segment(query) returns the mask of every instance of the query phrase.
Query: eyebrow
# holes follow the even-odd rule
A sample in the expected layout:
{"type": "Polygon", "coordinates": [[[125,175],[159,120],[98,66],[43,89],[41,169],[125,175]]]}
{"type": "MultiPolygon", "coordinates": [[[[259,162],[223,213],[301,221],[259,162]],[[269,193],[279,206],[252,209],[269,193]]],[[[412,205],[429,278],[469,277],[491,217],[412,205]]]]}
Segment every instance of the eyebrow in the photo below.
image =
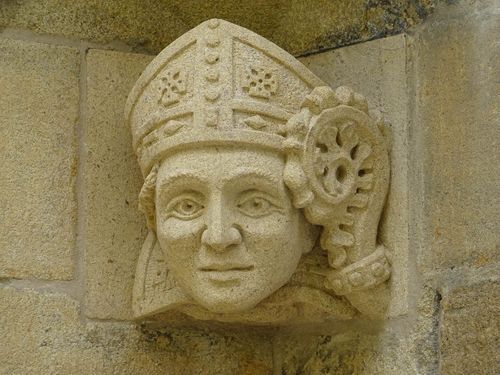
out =
{"type": "Polygon", "coordinates": [[[169,175],[164,179],[162,179],[160,183],[156,188],[161,189],[173,184],[179,180],[182,179],[186,178],[194,180],[199,183],[201,184],[205,184],[206,182],[196,174],[190,171],[179,171],[175,173],[170,175],[169,175]]]}
{"type": "MultiPolygon", "coordinates": [[[[232,171],[231,176],[223,179],[223,183],[229,183],[242,178],[247,178],[252,177],[262,179],[271,185],[276,186],[280,181],[277,176],[268,172],[263,171],[259,171],[253,170],[249,171],[245,168],[238,168],[232,171]]],[[[166,176],[160,183],[157,187],[159,190],[165,188],[177,182],[178,180],[187,178],[195,181],[203,185],[207,183],[204,179],[200,178],[198,174],[192,172],[187,170],[181,170],[166,176]]]]}
{"type": "Polygon", "coordinates": [[[279,183],[280,181],[277,176],[268,172],[262,171],[258,171],[254,170],[250,171],[244,168],[238,168],[233,171],[232,176],[226,178],[224,182],[231,182],[240,178],[255,177],[262,179],[267,180],[267,182],[274,185],[279,183]]]}

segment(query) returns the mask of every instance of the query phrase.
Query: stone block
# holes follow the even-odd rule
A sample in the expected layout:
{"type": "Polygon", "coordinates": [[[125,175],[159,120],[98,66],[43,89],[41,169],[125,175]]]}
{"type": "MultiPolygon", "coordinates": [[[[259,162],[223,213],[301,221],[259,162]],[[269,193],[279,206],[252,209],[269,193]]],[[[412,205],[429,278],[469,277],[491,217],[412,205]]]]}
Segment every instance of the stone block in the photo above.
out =
{"type": "Polygon", "coordinates": [[[135,0],[116,0],[103,2],[96,0],[69,2],[62,0],[23,0],[5,2],[0,9],[0,26],[32,30],[37,33],[59,35],[103,43],[116,42],[125,43],[135,49],[157,53],[183,33],[209,18],[221,18],[248,28],[269,39],[295,55],[344,45],[400,32],[424,19],[431,10],[435,0],[422,0],[409,2],[398,0],[379,2],[360,0],[345,1],[318,0],[313,3],[303,0],[261,0],[240,2],[233,0],[219,0],[207,2],[195,0],[180,0],[144,2],[135,0]]]}
{"type": "MultiPolygon", "coordinates": [[[[498,354],[500,339],[500,318],[498,312],[500,308],[500,283],[497,275],[476,284],[452,288],[443,293],[443,300],[441,330],[441,367],[443,375],[475,374],[488,375],[498,374],[500,363],[498,354]]],[[[496,273],[498,276],[498,266],[496,273]]]]}
{"type": "Polygon", "coordinates": [[[410,213],[408,204],[410,191],[408,183],[408,153],[409,121],[410,115],[406,66],[407,50],[407,38],[404,34],[337,49],[301,58],[300,61],[325,82],[334,88],[343,85],[351,87],[373,101],[369,103],[370,109],[380,110],[389,124],[388,142],[391,146],[391,184],[381,227],[381,240],[392,253],[391,301],[387,315],[394,316],[404,314],[408,307],[408,291],[409,231],[410,213]]]}
{"type": "Polygon", "coordinates": [[[87,115],[88,121],[85,128],[85,136],[87,147],[86,168],[86,198],[85,263],[87,306],[86,313],[89,317],[105,319],[126,319],[131,317],[131,304],[133,280],[138,255],[146,233],[146,222],[144,217],[138,210],[138,194],[142,184],[142,178],[132,148],[130,130],[125,127],[123,114],[126,96],[144,68],[151,61],[151,56],[96,50],[90,50],[87,56],[87,115]]]}
{"type": "MultiPolygon", "coordinates": [[[[347,334],[331,336],[319,336],[312,345],[314,351],[303,364],[296,357],[286,358],[282,374],[290,375],[299,373],[307,375],[322,374],[351,375],[398,375],[402,374],[409,375],[418,374],[413,368],[413,358],[405,349],[405,344],[402,339],[393,334],[384,337],[366,334],[347,334]]],[[[295,347],[299,346],[302,340],[300,339],[291,345],[295,347]]]]}
{"type": "Polygon", "coordinates": [[[500,121],[498,99],[498,82],[500,78],[500,47],[497,37],[500,31],[500,17],[491,12],[477,13],[470,10],[459,17],[456,8],[452,18],[448,18],[446,13],[431,19],[417,35],[413,44],[412,57],[416,79],[416,113],[414,135],[415,148],[418,155],[413,169],[420,179],[422,199],[414,205],[421,207],[417,220],[422,223],[421,231],[424,237],[420,243],[419,266],[423,273],[466,265],[478,268],[499,260],[498,248],[500,228],[500,196],[498,192],[500,169],[499,141],[500,137],[500,121]]]}
{"type": "Polygon", "coordinates": [[[0,39],[0,183],[0,278],[36,278],[52,280],[67,280],[73,277],[73,258],[75,243],[75,221],[76,215],[75,182],[77,167],[76,144],[75,136],[79,113],[79,55],[77,50],[72,48],[5,39],[0,39]]]}
{"type": "Polygon", "coordinates": [[[0,342],[0,375],[17,375],[32,374],[99,375],[116,374],[126,375],[147,374],[185,374],[228,375],[232,374],[255,375],[268,375],[272,373],[272,363],[270,345],[266,337],[248,333],[228,333],[224,335],[203,330],[195,331],[187,328],[165,330],[161,332],[145,332],[130,323],[81,323],[79,315],[79,304],[74,300],[62,294],[44,294],[30,290],[18,290],[4,286],[0,291],[0,325],[2,329],[2,338],[0,342]]]}
{"type": "Polygon", "coordinates": [[[438,323],[440,308],[439,294],[431,288],[424,288],[417,305],[417,314],[409,320],[394,322],[366,322],[355,325],[343,325],[324,327],[314,333],[314,329],[306,332],[280,334],[276,340],[274,352],[276,367],[281,375],[301,374],[306,375],[326,374],[347,375],[398,375],[437,374],[439,365],[438,334],[438,323]]]}

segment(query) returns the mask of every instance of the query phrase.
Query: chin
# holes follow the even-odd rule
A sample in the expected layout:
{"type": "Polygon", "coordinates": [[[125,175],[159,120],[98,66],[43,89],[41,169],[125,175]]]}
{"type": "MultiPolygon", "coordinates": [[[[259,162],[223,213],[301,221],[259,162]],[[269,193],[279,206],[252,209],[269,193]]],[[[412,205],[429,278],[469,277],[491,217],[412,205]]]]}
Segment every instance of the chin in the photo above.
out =
{"type": "Polygon", "coordinates": [[[203,307],[212,312],[217,313],[229,314],[234,313],[239,313],[252,308],[256,306],[264,297],[256,299],[254,295],[251,299],[242,297],[237,292],[233,290],[232,293],[222,293],[219,291],[217,292],[219,295],[213,298],[208,297],[209,292],[201,298],[196,299],[199,304],[203,307]],[[236,295],[232,294],[236,292],[236,295]]]}

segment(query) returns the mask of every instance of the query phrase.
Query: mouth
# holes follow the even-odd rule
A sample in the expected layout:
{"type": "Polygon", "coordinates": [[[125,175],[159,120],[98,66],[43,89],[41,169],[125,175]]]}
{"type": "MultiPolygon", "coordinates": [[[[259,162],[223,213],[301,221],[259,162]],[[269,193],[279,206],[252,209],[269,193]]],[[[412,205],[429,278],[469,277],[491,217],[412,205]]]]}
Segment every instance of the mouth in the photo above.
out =
{"type": "Polygon", "coordinates": [[[253,265],[233,264],[212,264],[205,266],[199,267],[199,270],[203,272],[214,272],[218,273],[222,272],[243,271],[249,271],[253,270],[254,266],[253,265]]]}
{"type": "Polygon", "coordinates": [[[252,265],[228,264],[210,264],[212,265],[204,266],[199,268],[203,275],[207,277],[209,281],[219,286],[235,286],[241,283],[241,279],[245,277],[247,272],[252,271],[255,267],[252,265]]]}

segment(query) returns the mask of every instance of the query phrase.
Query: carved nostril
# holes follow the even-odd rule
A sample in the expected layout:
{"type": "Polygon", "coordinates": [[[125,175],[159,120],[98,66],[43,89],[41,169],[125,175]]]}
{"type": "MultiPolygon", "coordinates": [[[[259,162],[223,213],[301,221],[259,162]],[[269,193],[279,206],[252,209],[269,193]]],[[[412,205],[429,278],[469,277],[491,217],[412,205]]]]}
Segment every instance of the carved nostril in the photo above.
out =
{"type": "Polygon", "coordinates": [[[236,227],[232,227],[225,230],[210,229],[208,228],[202,233],[201,242],[212,249],[218,251],[223,251],[228,250],[233,247],[241,244],[242,240],[241,233],[236,227]]]}

